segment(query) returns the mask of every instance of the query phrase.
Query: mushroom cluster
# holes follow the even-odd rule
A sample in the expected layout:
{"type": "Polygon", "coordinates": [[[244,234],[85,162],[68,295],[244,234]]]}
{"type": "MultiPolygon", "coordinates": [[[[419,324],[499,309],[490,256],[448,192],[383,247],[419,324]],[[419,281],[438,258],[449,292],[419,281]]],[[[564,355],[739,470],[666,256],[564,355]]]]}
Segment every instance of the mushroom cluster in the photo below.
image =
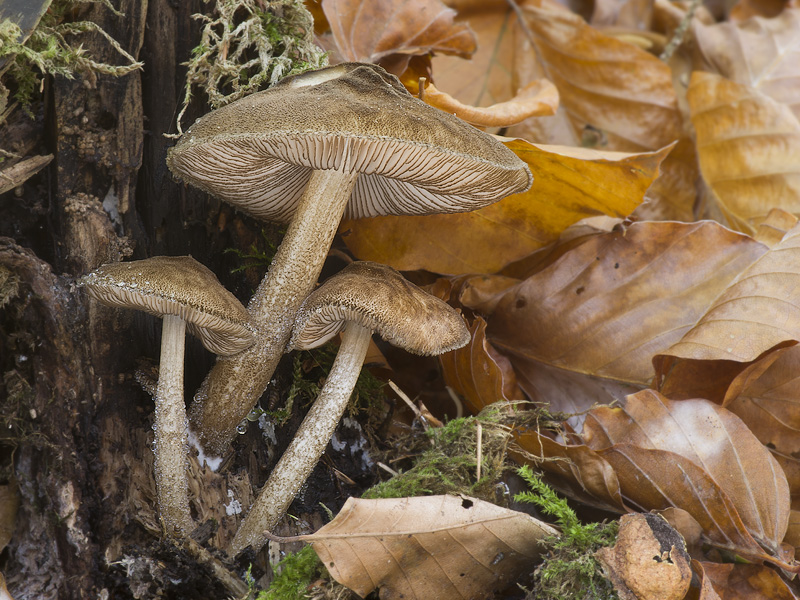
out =
{"type": "Polygon", "coordinates": [[[249,546],[261,548],[264,530],[274,527],[321,456],[349,400],[373,333],[415,354],[435,355],[460,347],[469,342],[469,333],[458,311],[406,281],[396,270],[375,263],[355,262],[314,290],[342,216],[417,215],[471,211],[528,189],[533,178],[525,163],[496,139],[410,95],[395,76],[372,64],[347,63],[285,79],[271,89],[238,100],[199,119],[168,153],[167,163],[174,176],[206,191],[257,218],[290,224],[266,275],[245,309],[217,280],[211,272],[189,257],[161,257],[102,266],[79,281],[93,297],[105,304],[138,309],[163,317],[161,364],[155,401],[156,477],[160,516],[168,537],[184,537],[193,527],[188,505],[186,463],[188,439],[195,441],[210,464],[225,451],[239,424],[257,403],[285,350],[314,348],[341,332],[341,346],[323,389],[232,541],[232,555],[249,546]],[[187,421],[183,397],[183,342],[186,328],[219,357],[196,395],[187,421]]]}
{"type": "Polygon", "coordinates": [[[190,427],[206,455],[221,455],[234,435],[238,424],[247,416],[266,388],[289,339],[297,310],[314,288],[343,214],[354,218],[384,215],[417,215],[472,211],[529,188],[533,177],[524,162],[494,138],[410,95],[397,78],[373,64],[346,63],[284,79],[275,86],[217,109],[198,120],[169,152],[167,164],[176,177],[208,192],[257,218],[291,223],[267,273],[247,307],[257,333],[254,345],[239,354],[219,359],[196,396],[190,412],[190,427]]]}

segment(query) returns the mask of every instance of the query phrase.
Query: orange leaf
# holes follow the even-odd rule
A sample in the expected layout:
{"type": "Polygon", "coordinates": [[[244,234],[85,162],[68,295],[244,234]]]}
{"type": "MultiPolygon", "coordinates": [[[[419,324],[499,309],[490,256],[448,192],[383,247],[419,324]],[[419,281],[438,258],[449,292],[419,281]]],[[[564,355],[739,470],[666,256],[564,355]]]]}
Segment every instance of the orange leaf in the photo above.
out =
{"type": "Polygon", "coordinates": [[[585,217],[603,214],[622,217],[628,215],[641,201],[647,188],[657,175],[659,165],[669,151],[669,147],[656,152],[638,154],[604,153],[577,148],[539,146],[520,140],[510,140],[505,143],[528,164],[534,176],[534,186],[527,192],[511,196],[477,211],[455,215],[433,215],[422,217],[383,217],[343,221],[340,230],[348,247],[359,259],[380,262],[402,270],[422,269],[447,274],[494,272],[554,240],[566,227],[585,217]]]}

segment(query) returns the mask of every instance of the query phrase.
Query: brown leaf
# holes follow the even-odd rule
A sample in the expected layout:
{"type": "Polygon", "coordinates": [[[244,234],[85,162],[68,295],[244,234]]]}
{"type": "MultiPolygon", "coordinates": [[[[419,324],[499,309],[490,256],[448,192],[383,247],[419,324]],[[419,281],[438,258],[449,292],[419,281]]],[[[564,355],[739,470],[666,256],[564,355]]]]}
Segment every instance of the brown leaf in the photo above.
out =
{"type": "MultiPolygon", "coordinates": [[[[704,528],[708,537],[718,543],[721,533],[729,536],[729,532],[715,524],[712,533],[708,530],[708,513],[734,510],[730,523],[736,523],[739,517],[749,533],[773,554],[777,554],[788,524],[789,504],[789,488],[784,474],[777,462],[740,419],[730,411],[705,400],[670,401],[653,390],[645,390],[626,399],[624,408],[597,407],[588,413],[584,426],[584,435],[587,445],[601,454],[615,467],[625,496],[634,493],[638,499],[643,490],[630,489],[630,475],[619,472],[625,463],[658,489],[657,496],[670,501],[669,505],[687,510],[704,528]]],[[[646,509],[667,507],[649,505],[633,500],[646,509]]]]}
{"type": "Polygon", "coordinates": [[[427,54],[432,51],[454,54],[467,58],[475,51],[475,38],[467,25],[453,23],[455,12],[437,0],[323,0],[322,7],[329,23],[338,50],[345,61],[380,62],[398,76],[406,69],[410,56],[427,54]]]}
{"type": "Polygon", "coordinates": [[[541,431],[514,431],[516,441],[521,449],[533,456],[535,461],[520,453],[512,455],[522,463],[529,462],[546,474],[547,482],[565,495],[593,507],[612,512],[624,513],[629,511],[623,501],[617,476],[609,463],[587,446],[575,444],[569,445],[560,443],[552,439],[541,431]]]}
{"type": "Polygon", "coordinates": [[[625,229],[591,237],[536,274],[510,289],[499,303],[488,324],[489,339],[498,349],[511,355],[519,355],[567,370],[646,386],[653,376],[652,356],[666,350],[697,322],[709,306],[740,272],[767,250],[764,246],[711,222],[689,224],[646,222],[636,223],[625,229]]]}
{"type": "Polygon", "coordinates": [[[714,72],[732,81],[755,89],[776,101],[790,107],[796,116],[800,119],[800,99],[797,92],[800,81],[800,9],[787,9],[774,18],[755,17],[742,22],[725,22],[707,26],[695,21],[692,28],[697,54],[695,62],[695,69],[714,72]]]}
{"type": "Polygon", "coordinates": [[[776,571],[763,565],[725,564],[693,561],[693,566],[700,574],[704,584],[708,580],[718,596],[727,600],[795,600],[795,596],[787,585],[776,571]]]}
{"type": "Polygon", "coordinates": [[[363,597],[378,587],[382,597],[402,597],[410,599],[465,599],[485,596],[513,582],[516,577],[538,559],[542,550],[540,542],[544,537],[559,535],[556,529],[527,515],[464,496],[433,496],[429,497],[368,500],[349,498],[336,518],[314,534],[301,538],[310,542],[325,566],[334,578],[363,597]]]}
{"type": "Polygon", "coordinates": [[[516,390],[516,378],[508,359],[492,348],[485,336],[486,322],[480,317],[476,317],[469,328],[472,336],[471,342],[464,347],[439,356],[445,382],[464,399],[465,407],[470,414],[477,414],[485,407],[495,402],[521,398],[521,393],[516,390]]]}
{"type": "Polygon", "coordinates": [[[692,75],[687,95],[693,124],[695,129],[700,165],[704,179],[719,200],[726,215],[736,227],[748,230],[753,219],[762,218],[773,208],[778,207],[793,213],[800,212],[800,164],[796,159],[800,151],[800,123],[788,106],[775,101],[751,87],[735,83],[715,74],[696,72],[692,75]]]}
{"type": "Polygon", "coordinates": [[[692,577],[690,559],[681,536],[661,516],[654,514],[629,514],[621,517],[618,537],[614,546],[600,549],[594,556],[601,564],[606,575],[612,582],[621,600],[682,600],[689,588],[692,577]]]}
{"type": "Polygon", "coordinates": [[[767,215],[763,221],[759,223],[757,228],[753,235],[754,239],[772,248],[780,242],[788,231],[792,229],[798,222],[798,217],[780,208],[773,208],[767,215]]]}
{"type": "Polygon", "coordinates": [[[796,302],[796,291],[800,283],[800,226],[794,226],[780,243],[761,256],[743,271],[710,306],[697,324],[676,343],[663,352],[663,356],[697,360],[722,360],[749,362],[781,344],[800,342],[800,307],[796,302]]]}
{"type": "Polygon", "coordinates": [[[638,47],[603,34],[589,26],[579,16],[563,11],[549,11],[527,5],[523,7],[546,76],[558,89],[562,103],[578,136],[588,124],[603,132],[609,143],[609,149],[631,152],[663,147],[681,138],[681,122],[669,67],[652,55],[638,47]]]}
{"type": "Polygon", "coordinates": [[[558,91],[548,80],[538,80],[527,85],[523,88],[511,99],[485,107],[480,107],[464,104],[445,92],[440,91],[430,82],[424,89],[422,99],[427,103],[443,111],[454,114],[463,120],[480,127],[505,127],[516,124],[528,118],[533,117],[551,116],[555,113],[558,106],[558,91]]]}
{"type": "Polygon", "coordinates": [[[580,219],[600,214],[625,217],[642,201],[646,189],[657,175],[659,165],[671,148],[665,148],[657,152],[637,154],[604,153],[577,148],[538,146],[519,139],[506,142],[530,167],[534,177],[533,187],[527,192],[510,196],[494,204],[473,212],[450,215],[432,215],[423,217],[393,216],[343,221],[340,230],[347,246],[359,259],[380,262],[402,270],[424,269],[438,273],[452,274],[497,272],[505,265],[526,256],[556,239],[563,230],[580,219]]]}

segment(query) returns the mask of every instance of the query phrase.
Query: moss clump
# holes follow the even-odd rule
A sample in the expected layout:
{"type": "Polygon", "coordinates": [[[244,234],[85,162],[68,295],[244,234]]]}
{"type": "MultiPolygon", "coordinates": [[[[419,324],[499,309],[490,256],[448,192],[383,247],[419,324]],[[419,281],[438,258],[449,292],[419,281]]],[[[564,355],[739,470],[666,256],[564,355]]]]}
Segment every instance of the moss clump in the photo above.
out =
{"type": "MultiPolygon", "coordinates": [[[[15,23],[8,19],[0,22],[0,62],[7,61],[0,85],[0,112],[5,111],[10,94],[28,113],[35,94],[41,89],[42,77],[46,75],[60,75],[71,79],[80,74],[85,76],[98,73],[121,76],[142,67],[142,63],[138,62],[98,25],[90,21],[67,22],[66,16],[78,3],[93,0],[55,0],[33,30],[28,35],[15,23]],[[89,56],[81,45],[68,40],[69,36],[76,36],[88,32],[98,33],[125,59],[126,64],[117,66],[95,61],[89,56]]],[[[117,16],[122,15],[111,6],[109,0],[95,0],[113,11],[117,16]]],[[[0,117],[0,123],[5,119],[6,113],[0,117]]]]}
{"type": "MultiPolygon", "coordinates": [[[[286,401],[281,408],[264,411],[279,425],[283,424],[290,418],[293,404],[298,401],[305,405],[314,402],[319,394],[338,352],[338,346],[334,343],[328,343],[318,348],[295,353],[293,360],[292,382],[287,393],[286,401]]],[[[360,373],[348,405],[348,414],[355,416],[362,411],[374,417],[382,413],[384,383],[376,377],[367,369],[363,368],[360,373]]]]}
{"type": "Polygon", "coordinates": [[[177,119],[177,130],[181,133],[181,120],[191,99],[193,86],[197,86],[205,93],[212,108],[217,108],[253,92],[264,86],[270,86],[286,76],[326,66],[327,54],[313,43],[313,18],[300,0],[215,0],[213,10],[208,14],[192,15],[203,23],[200,43],[193,51],[188,66],[186,91],[182,107],[177,119]]]}
{"type": "Polygon", "coordinates": [[[441,427],[428,429],[423,435],[413,434],[406,440],[399,440],[392,453],[414,457],[410,468],[371,488],[362,495],[366,498],[390,498],[457,493],[469,495],[497,504],[496,486],[505,468],[507,446],[510,439],[509,428],[499,423],[500,415],[498,411],[485,409],[479,416],[452,419],[441,427]],[[481,477],[477,478],[478,450],[478,424],[482,428],[481,477]]]}
{"type": "Polygon", "coordinates": [[[544,600],[610,600],[618,597],[610,581],[603,576],[601,567],[594,557],[595,551],[602,547],[613,545],[617,536],[618,522],[582,524],[565,500],[561,498],[526,465],[516,471],[526,482],[532,491],[517,494],[514,500],[536,504],[546,514],[554,517],[562,532],[560,537],[545,541],[550,544],[550,550],[542,565],[535,571],[536,589],[529,597],[544,600]]]}
{"type": "Polygon", "coordinates": [[[306,546],[299,551],[288,555],[280,561],[276,568],[277,573],[268,590],[260,592],[255,600],[295,600],[306,597],[308,589],[312,582],[327,574],[324,567],[311,546],[306,546]]]}

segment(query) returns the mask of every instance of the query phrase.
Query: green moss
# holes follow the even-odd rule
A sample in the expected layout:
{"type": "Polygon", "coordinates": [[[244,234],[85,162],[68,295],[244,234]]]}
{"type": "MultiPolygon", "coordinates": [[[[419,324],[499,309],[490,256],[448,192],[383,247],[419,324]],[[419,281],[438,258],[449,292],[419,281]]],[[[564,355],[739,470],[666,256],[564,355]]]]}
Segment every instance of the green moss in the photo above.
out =
{"type": "Polygon", "coordinates": [[[257,595],[256,600],[296,600],[306,597],[306,592],[310,584],[322,576],[327,574],[323,565],[310,545],[297,552],[286,556],[277,566],[276,570],[278,573],[267,591],[262,591],[257,595]]]}
{"type": "Polygon", "coordinates": [[[182,107],[177,119],[177,130],[181,133],[181,120],[192,97],[192,89],[197,86],[204,92],[212,108],[217,108],[267,86],[273,85],[283,77],[327,65],[327,54],[313,42],[313,19],[301,0],[273,0],[267,3],[259,0],[215,0],[213,9],[207,14],[192,15],[203,23],[200,43],[193,50],[188,65],[186,90],[182,107]]]}
{"type": "Polygon", "coordinates": [[[601,567],[593,555],[599,548],[615,544],[618,530],[618,522],[582,524],[564,499],[560,497],[548,486],[526,465],[516,471],[526,482],[532,491],[515,495],[515,500],[535,504],[546,514],[554,517],[562,532],[561,536],[546,541],[550,549],[543,563],[535,572],[536,589],[531,598],[546,600],[609,600],[617,597],[612,585],[603,575],[601,567]]]}
{"type": "Polygon", "coordinates": [[[484,410],[479,416],[454,419],[440,427],[428,429],[423,435],[412,435],[406,440],[400,440],[390,453],[398,455],[410,455],[414,457],[409,468],[367,490],[362,496],[366,498],[391,498],[458,493],[497,503],[496,486],[505,468],[509,429],[499,423],[500,415],[496,410],[484,410]],[[478,424],[482,428],[481,477],[477,478],[478,453],[477,448],[478,424]]]}
{"type": "MultiPolygon", "coordinates": [[[[10,20],[0,22],[0,59],[8,61],[0,83],[0,112],[4,111],[9,95],[29,112],[34,96],[41,90],[42,77],[46,75],[60,75],[71,79],[80,74],[99,73],[115,76],[121,76],[141,67],[142,63],[137,61],[97,24],[89,21],[67,22],[66,15],[75,5],[84,0],[55,0],[33,30],[26,36],[18,25],[10,20]],[[118,66],[96,61],[91,58],[81,44],[72,41],[72,37],[88,32],[98,33],[124,58],[126,64],[118,66]]],[[[118,15],[108,0],[95,0],[108,7],[118,15]]]]}

